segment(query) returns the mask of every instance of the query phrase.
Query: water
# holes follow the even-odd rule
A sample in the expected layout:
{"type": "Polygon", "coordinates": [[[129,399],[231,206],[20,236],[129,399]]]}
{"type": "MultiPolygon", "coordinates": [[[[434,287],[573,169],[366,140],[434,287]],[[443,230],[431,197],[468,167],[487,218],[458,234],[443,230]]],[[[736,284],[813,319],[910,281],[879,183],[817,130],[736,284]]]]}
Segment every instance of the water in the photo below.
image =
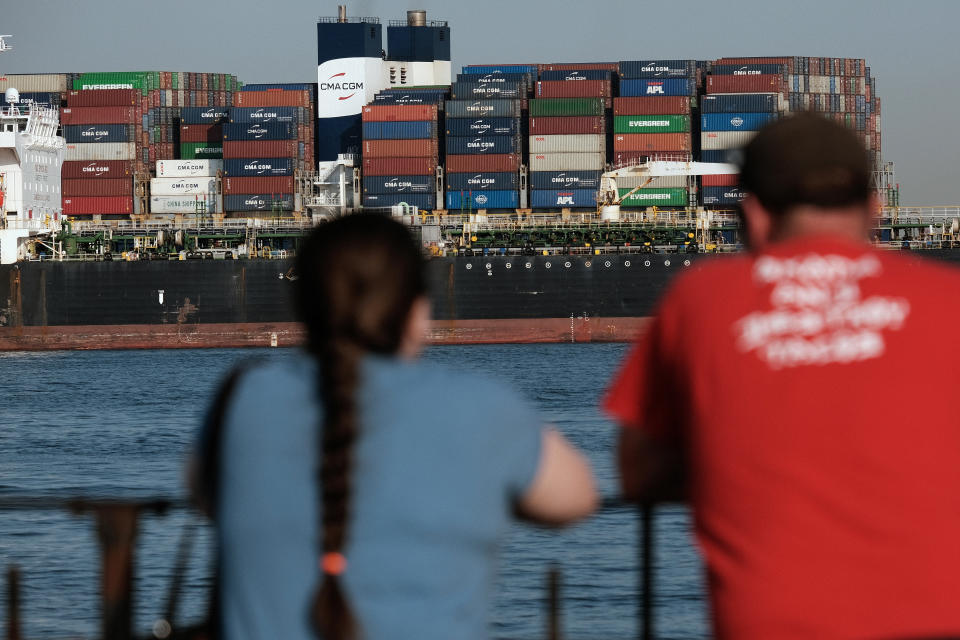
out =
{"type": "MultiPolygon", "coordinates": [[[[183,468],[201,412],[221,374],[237,360],[262,353],[256,350],[180,350],[172,351],[110,351],[0,354],[3,399],[0,403],[0,494],[105,497],[184,496],[183,468]]],[[[562,626],[565,638],[636,638],[637,602],[637,522],[630,509],[608,510],[579,525],[561,532],[516,524],[505,546],[491,619],[495,638],[541,638],[545,636],[544,589],[546,570],[554,562],[562,571],[562,626]]],[[[612,455],[617,431],[596,409],[598,399],[627,346],[561,344],[431,348],[425,359],[492,374],[531,397],[547,420],[555,424],[590,457],[605,495],[614,495],[616,478],[612,455]]],[[[95,532],[90,519],[59,512],[0,511],[0,568],[15,562],[21,569],[24,632],[30,638],[93,637],[98,630],[98,574],[95,532]]],[[[656,625],[658,638],[708,638],[701,565],[692,545],[688,513],[682,506],[659,509],[656,525],[656,625]]],[[[146,634],[164,609],[179,536],[192,515],[178,513],[145,518],[139,538],[135,622],[137,632],[146,634]]],[[[210,536],[205,526],[201,531],[181,603],[181,619],[196,620],[204,614],[208,587],[210,536]]],[[[477,398],[477,407],[464,407],[464,411],[481,410],[485,399],[477,398]]]]}

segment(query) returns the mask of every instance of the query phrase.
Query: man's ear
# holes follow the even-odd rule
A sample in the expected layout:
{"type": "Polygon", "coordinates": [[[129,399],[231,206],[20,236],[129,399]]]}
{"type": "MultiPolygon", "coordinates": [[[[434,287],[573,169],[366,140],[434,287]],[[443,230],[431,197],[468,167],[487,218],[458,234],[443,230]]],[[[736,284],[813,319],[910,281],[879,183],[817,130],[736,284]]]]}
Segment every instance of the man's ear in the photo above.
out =
{"type": "Polygon", "coordinates": [[[749,193],[740,204],[741,208],[748,247],[753,250],[761,250],[770,242],[773,230],[773,217],[763,206],[755,196],[749,193]]]}

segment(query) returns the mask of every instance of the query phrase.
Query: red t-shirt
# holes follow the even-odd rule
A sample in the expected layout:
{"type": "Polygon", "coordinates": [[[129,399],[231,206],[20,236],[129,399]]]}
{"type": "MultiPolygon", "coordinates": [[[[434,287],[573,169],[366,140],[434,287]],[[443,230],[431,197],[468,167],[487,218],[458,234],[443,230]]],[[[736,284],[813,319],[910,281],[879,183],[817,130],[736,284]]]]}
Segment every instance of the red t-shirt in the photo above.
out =
{"type": "Polygon", "coordinates": [[[627,428],[643,428],[651,437],[681,437],[690,461],[691,498],[699,544],[705,556],[716,635],[722,638],[906,638],[960,635],[960,404],[960,272],[928,261],[918,261],[841,239],[822,236],[785,241],[760,254],[720,259],[677,280],[662,302],[651,327],[626,360],[604,402],[605,409],[627,428]]]}

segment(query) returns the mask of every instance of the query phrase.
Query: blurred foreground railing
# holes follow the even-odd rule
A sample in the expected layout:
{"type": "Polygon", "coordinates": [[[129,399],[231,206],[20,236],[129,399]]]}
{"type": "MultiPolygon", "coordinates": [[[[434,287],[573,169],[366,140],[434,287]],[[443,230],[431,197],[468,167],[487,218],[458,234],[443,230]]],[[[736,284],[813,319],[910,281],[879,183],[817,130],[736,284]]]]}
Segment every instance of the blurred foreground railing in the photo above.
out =
{"type": "MultiPolygon", "coordinates": [[[[101,640],[133,640],[133,596],[136,540],[141,514],[164,515],[173,511],[187,511],[192,508],[184,501],[162,498],[125,501],[119,500],[63,499],[32,497],[0,497],[0,511],[63,511],[94,517],[100,552],[101,586],[101,640]]],[[[638,568],[637,639],[650,640],[655,637],[653,625],[653,596],[654,504],[632,505],[614,499],[606,499],[602,506],[601,511],[636,510],[638,519],[638,568]]],[[[163,617],[156,622],[149,638],[195,640],[204,637],[195,633],[184,633],[176,619],[178,601],[192,529],[187,528],[185,532],[171,578],[171,584],[163,617]]],[[[552,566],[546,571],[546,640],[563,640],[560,622],[562,577],[560,567],[552,566]]],[[[14,566],[9,566],[6,573],[6,640],[25,640],[21,631],[20,571],[14,566]]]]}

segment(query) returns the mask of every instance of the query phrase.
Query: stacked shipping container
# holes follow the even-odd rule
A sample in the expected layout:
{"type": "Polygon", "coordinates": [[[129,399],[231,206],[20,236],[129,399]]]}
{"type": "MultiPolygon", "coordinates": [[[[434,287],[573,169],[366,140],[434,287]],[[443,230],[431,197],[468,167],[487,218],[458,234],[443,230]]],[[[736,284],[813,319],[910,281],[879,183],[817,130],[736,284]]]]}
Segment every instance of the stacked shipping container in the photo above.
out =
{"type": "Polygon", "coordinates": [[[518,66],[479,68],[464,68],[451,90],[452,98],[445,106],[446,162],[445,205],[447,209],[465,211],[477,209],[515,209],[521,206],[519,172],[524,152],[523,112],[536,77],[536,70],[522,64],[518,66]]]}
{"type": "Polygon", "coordinates": [[[403,203],[421,210],[433,210],[437,208],[436,195],[436,169],[440,161],[439,107],[449,93],[444,89],[418,92],[402,91],[381,92],[377,95],[374,103],[363,108],[362,114],[363,180],[363,207],[390,207],[403,203]]]}
{"type": "Polygon", "coordinates": [[[607,164],[609,123],[606,113],[615,92],[613,73],[605,64],[591,68],[588,64],[576,69],[551,68],[541,71],[536,93],[537,100],[531,105],[529,124],[531,206],[539,208],[594,208],[601,175],[607,164]]]}
{"type": "Polygon", "coordinates": [[[217,176],[222,170],[222,160],[205,160],[190,159],[186,160],[161,160],[156,162],[156,178],[151,179],[151,191],[150,206],[152,214],[193,214],[203,216],[220,212],[216,187],[217,176]]]}

